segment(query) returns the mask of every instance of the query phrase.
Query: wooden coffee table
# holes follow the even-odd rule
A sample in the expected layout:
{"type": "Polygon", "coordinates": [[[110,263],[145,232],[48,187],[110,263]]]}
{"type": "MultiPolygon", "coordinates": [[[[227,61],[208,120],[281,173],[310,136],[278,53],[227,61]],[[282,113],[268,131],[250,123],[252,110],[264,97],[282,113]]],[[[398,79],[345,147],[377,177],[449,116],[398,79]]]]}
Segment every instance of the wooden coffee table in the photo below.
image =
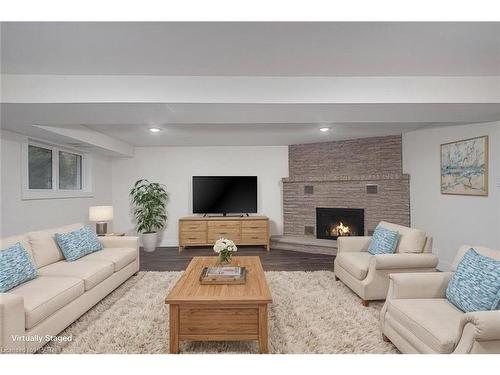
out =
{"type": "Polygon", "coordinates": [[[248,256],[234,257],[230,265],[243,266],[247,268],[246,283],[241,285],[201,285],[199,279],[202,269],[207,266],[214,266],[217,262],[217,257],[194,257],[183,275],[166,298],[165,303],[170,305],[170,353],[179,353],[179,341],[243,341],[258,340],[260,353],[268,353],[268,331],[267,316],[268,304],[272,303],[272,297],[258,256],[248,256]]]}

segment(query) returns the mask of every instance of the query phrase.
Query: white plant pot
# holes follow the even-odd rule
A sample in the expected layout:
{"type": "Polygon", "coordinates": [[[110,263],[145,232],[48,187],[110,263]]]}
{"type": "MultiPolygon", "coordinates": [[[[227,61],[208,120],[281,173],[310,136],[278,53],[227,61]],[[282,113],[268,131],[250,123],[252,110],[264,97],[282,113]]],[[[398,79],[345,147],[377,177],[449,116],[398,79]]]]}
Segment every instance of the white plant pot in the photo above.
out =
{"type": "Polygon", "coordinates": [[[156,232],[152,233],[143,233],[142,236],[143,247],[144,251],[149,252],[154,252],[157,246],[158,236],[159,235],[156,232]]]}

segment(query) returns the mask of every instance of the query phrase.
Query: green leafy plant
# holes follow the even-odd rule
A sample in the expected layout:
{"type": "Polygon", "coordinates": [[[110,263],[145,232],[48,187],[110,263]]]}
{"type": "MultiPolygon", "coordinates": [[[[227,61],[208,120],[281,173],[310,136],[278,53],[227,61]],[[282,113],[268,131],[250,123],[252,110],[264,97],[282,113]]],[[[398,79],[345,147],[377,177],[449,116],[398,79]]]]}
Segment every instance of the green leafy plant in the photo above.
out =
{"type": "Polygon", "coordinates": [[[130,192],[133,208],[133,212],[137,222],[137,230],[142,233],[153,233],[164,228],[167,220],[166,209],[166,204],[168,201],[168,195],[165,184],[153,183],[145,179],[141,179],[136,181],[130,192]]]}

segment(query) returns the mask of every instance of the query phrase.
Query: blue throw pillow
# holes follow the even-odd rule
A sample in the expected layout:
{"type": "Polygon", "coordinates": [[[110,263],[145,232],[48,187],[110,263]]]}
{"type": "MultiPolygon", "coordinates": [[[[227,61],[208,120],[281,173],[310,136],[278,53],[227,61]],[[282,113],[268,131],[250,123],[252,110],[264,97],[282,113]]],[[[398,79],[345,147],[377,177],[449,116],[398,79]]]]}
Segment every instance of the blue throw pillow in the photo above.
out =
{"type": "Polygon", "coordinates": [[[81,235],[87,240],[89,247],[92,251],[93,252],[100,250],[102,250],[102,245],[98,237],[94,231],[88,226],[84,226],[81,230],[81,235]]]}
{"type": "Polygon", "coordinates": [[[382,254],[390,254],[394,253],[398,243],[399,237],[400,237],[399,232],[390,230],[382,227],[377,227],[374,232],[371,240],[369,245],[368,252],[373,255],[382,254]]]}
{"type": "Polygon", "coordinates": [[[0,292],[3,293],[23,283],[36,278],[37,276],[37,270],[29,254],[20,243],[17,243],[12,246],[0,251],[0,292]]]}
{"type": "Polygon", "coordinates": [[[102,249],[102,246],[96,234],[87,226],[75,231],[61,234],[56,234],[55,238],[67,261],[73,261],[94,252],[102,249]]]}
{"type": "Polygon", "coordinates": [[[447,299],[454,305],[465,312],[492,310],[499,310],[500,294],[500,261],[478,254],[475,250],[471,248],[466,253],[458,265],[455,273],[449,283],[446,292],[447,299]]]}

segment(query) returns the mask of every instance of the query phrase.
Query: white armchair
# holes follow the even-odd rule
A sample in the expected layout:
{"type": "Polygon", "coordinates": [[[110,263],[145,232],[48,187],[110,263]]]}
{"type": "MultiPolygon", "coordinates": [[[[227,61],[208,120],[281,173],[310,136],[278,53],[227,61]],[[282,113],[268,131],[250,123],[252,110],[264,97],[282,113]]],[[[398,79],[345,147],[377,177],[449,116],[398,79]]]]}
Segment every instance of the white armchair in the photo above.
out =
{"type": "MultiPolygon", "coordinates": [[[[500,353],[500,310],[465,313],[447,301],[446,294],[446,289],[454,272],[438,272],[436,273],[420,273],[394,274],[390,275],[390,284],[386,302],[381,312],[381,328],[385,341],[391,341],[402,353],[455,353],[459,354],[474,353],[500,353]]],[[[460,248],[453,265],[453,271],[467,250],[472,247],[479,253],[500,260],[500,251],[486,248],[466,245],[460,248]]]]}
{"type": "Polygon", "coordinates": [[[395,254],[371,255],[368,251],[371,236],[347,237],[338,237],[337,242],[337,253],[334,265],[335,277],[343,282],[361,298],[363,306],[368,306],[370,300],[385,300],[389,286],[389,274],[393,273],[422,272],[431,272],[436,270],[438,259],[432,252],[432,238],[427,236],[423,231],[381,221],[379,225],[392,230],[396,230],[401,234],[395,254]]]}

